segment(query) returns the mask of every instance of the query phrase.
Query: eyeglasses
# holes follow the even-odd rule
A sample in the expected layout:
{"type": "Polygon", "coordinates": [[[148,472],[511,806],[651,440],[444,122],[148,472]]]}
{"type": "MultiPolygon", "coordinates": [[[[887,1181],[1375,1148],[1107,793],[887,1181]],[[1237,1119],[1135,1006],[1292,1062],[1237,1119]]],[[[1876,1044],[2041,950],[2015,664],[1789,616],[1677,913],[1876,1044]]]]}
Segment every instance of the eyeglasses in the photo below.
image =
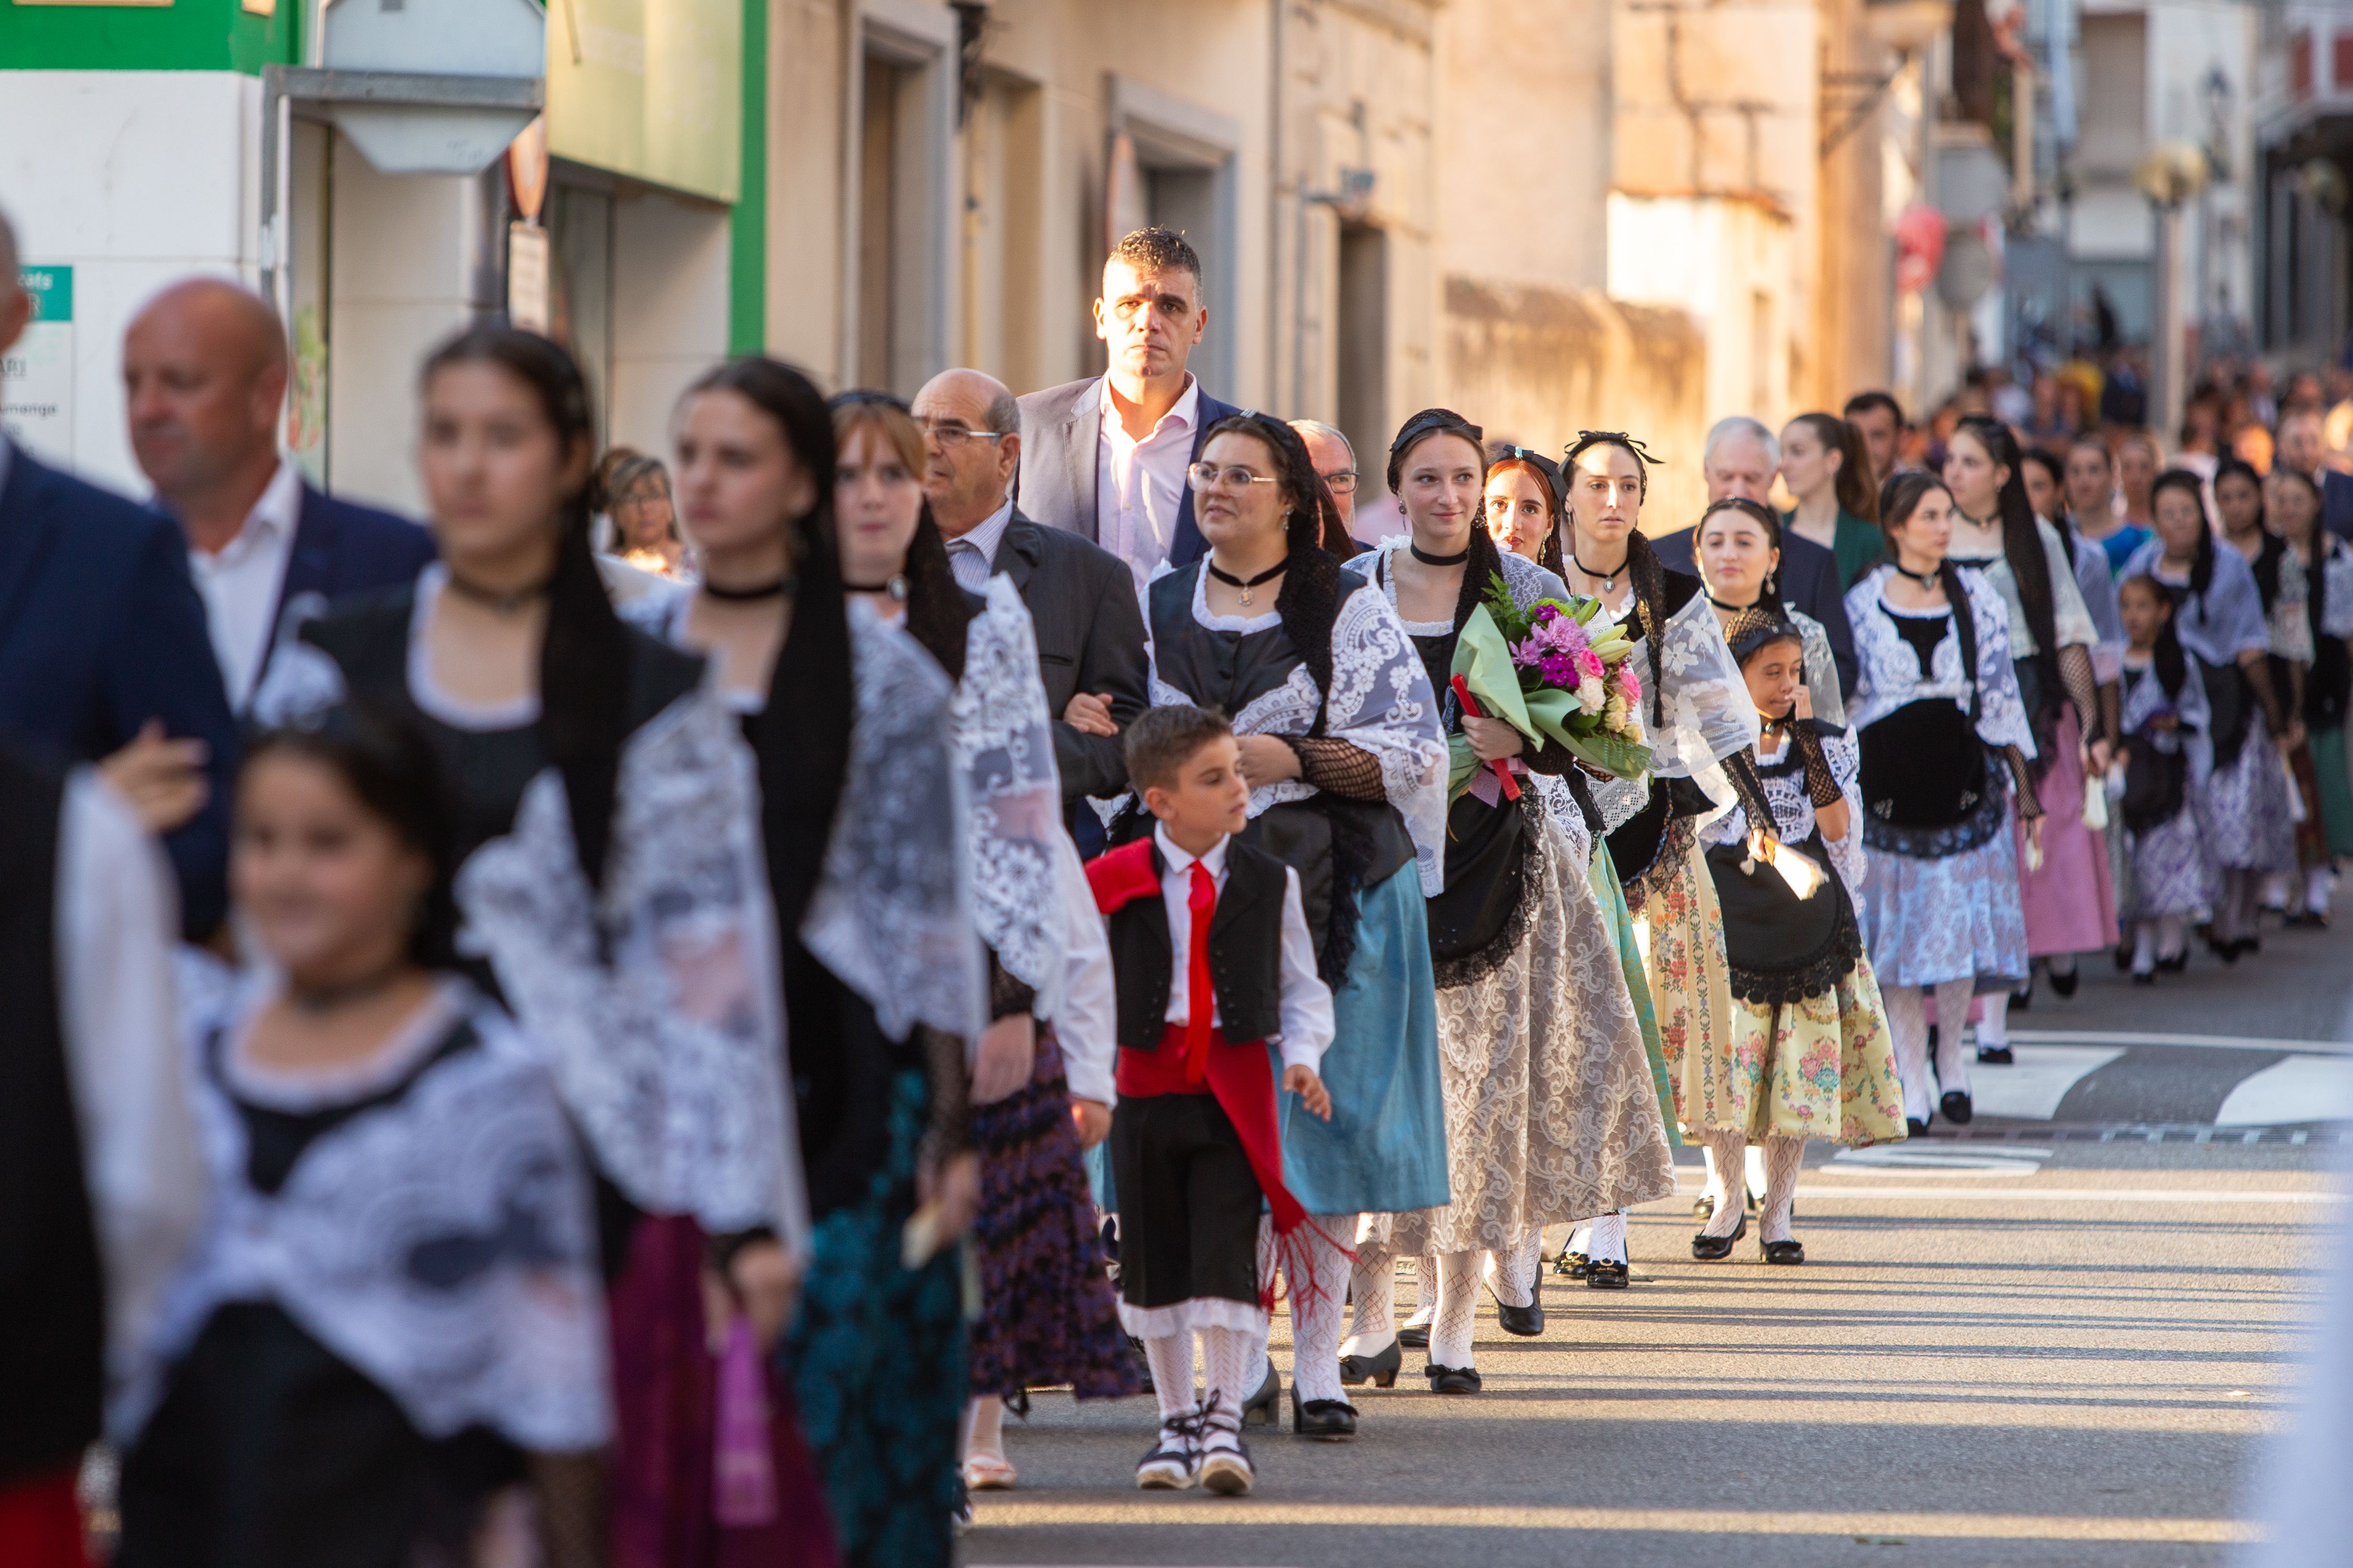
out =
{"type": "Polygon", "coordinates": [[[1280,485],[1280,479],[1272,476],[1260,476],[1239,465],[1222,468],[1205,462],[1190,465],[1187,471],[1191,489],[1197,492],[1208,492],[1221,484],[1228,488],[1246,490],[1249,486],[1259,484],[1280,485]]]}
{"type": "Polygon", "coordinates": [[[1341,469],[1321,476],[1334,495],[1337,497],[1353,495],[1357,488],[1358,475],[1355,469],[1341,469]]]}
{"type": "Polygon", "coordinates": [[[974,429],[962,424],[931,420],[917,416],[915,421],[928,437],[936,440],[944,448],[953,449],[974,438],[993,442],[1001,440],[1010,434],[974,429]]]}

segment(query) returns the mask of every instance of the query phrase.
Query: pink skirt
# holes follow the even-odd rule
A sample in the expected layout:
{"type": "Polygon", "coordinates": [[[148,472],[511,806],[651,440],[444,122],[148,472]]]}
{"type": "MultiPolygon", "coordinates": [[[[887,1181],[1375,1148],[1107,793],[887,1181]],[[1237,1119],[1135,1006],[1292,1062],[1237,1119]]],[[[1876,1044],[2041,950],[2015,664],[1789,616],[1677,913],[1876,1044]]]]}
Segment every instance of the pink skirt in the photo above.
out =
{"type": "Polygon", "coordinates": [[[2086,826],[2082,816],[2086,778],[2078,754],[2080,729],[2071,708],[2061,711],[2052,765],[2037,780],[2036,791],[2045,813],[2042,838],[2043,860],[2038,870],[2027,871],[2025,828],[2013,818],[2021,872],[2020,887],[2031,957],[2091,952],[2114,946],[2118,940],[2116,908],[2105,837],[2086,826]]]}

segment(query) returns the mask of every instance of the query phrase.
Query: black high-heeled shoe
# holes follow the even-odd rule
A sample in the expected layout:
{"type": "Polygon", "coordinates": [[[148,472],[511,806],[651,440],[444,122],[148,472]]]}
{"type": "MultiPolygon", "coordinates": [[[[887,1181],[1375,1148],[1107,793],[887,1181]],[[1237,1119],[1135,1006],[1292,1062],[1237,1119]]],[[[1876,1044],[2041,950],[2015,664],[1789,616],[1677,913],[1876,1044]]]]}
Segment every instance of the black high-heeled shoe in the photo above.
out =
{"type": "Polygon", "coordinates": [[[2054,994],[2063,999],[2073,997],[2076,993],[2080,980],[2080,963],[2078,967],[2063,973],[2050,971],[2048,976],[2052,989],[2054,994]]]}
{"type": "Polygon", "coordinates": [[[1778,1241],[1764,1241],[1761,1245],[1761,1258],[1763,1262],[1773,1265],[1800,1265],[1805,1261],[1802,1244],[1792,1238],[1778,1241]]]}
{"type": "Polygon", "coordinates": [[[1369,1381],[1376,1386],[1386,1389],[1394,1386],[1403,1363],[1401,1350],[1395,1342],[1373,1356],[1347,1355],[1340,1358],[1340,1379],[1344,1384],[1351,1386],[1360,1385],[1369,1381]]]}
{"type": "Polygon", "coordinates": [[[1472,1367],[1449,1368],[1431,1362],[1424,1368],[1433,1394],[1454,1395],[1473,1394],[1482,1391],[1482,1384],[1479,1373],[1472,1367]]]}
{"type": "Polygon", "coordinates": [[[1322,1441],[1340,1441],[1353,1438],[1356,1434],[1357,1411],[1347,1401],[1320,1400],[1302,1401],[1295,1383],[1291,1391],[1293,1436],[1299,1438],[1322,1441]]]}
{"type": "Polygon", "coordinates": [[[1737,1223],[1734,1232],[1721,1237],[1710,1236],[1704,1231],[1694,1235],[1692,1243],[1693,1258],[1701,1261],[1715,1261],[1725,1259],[1730,1256],[1736,1242],[1746,1234],[1747,1220],[1745,1212],[1737,1223]]]}
{"type": "Polygon", "coordinates": [[[1280,1430],[1279,1411],[1282,1384],[1279,1374],[1270,1362],[1265,1378],[1257,1392],[1240,1406],[1241,1426],[1261,1425],[1280,1430]]]}
{"type": "Polygon", "coordinates": [[[1906,1119],[1907,1135],[1911,1138],[1920,1138],[1927,1133],[1930,1124],[1929,1119],[1914,1118],[1907,1115],[1906,1119]]]}
{"type": "Polygon", "coordinates": [[[1588,1271],[1585,1282],[1588,1289],[1620,1290],[1629,1289],[1630,1276],[1629,1266],[1624,1260],[1593,1259],[1588,1264],[1588,1271]]]}
{"type": "Polygon", "coordinates": [[[2129,977],[2132,984],[2138,986],[2153,986],[2155,983],[2155,971],[2134,970],[2129,977]]]}
{"type": "Polygon", "coordinates": [[[2161,956],[2155,961],[2158,971],[2172,973],[2181,973],[2186,972],[2189,957],[2186,947],[2183,951],[2169,957],[2161,956]]]}
{"type": "Polygon", "coordinates": [[[1957,1089],[1945,1092],[1939,1099],[1939,1112],[1949,1121],[1957,1125],[1966,1125],[1971,1121],[1973,1114],[1972,1099],[1968,1092],[1957,1089]]]}
{"type": "Polygon", "coordinates": [[[1982,1047],[1978,1049],[1977,1059],[1980,1064],[1998,1065],[2015,1065],[2012,1051],[2009,1046],[1996,1047],[1982,1047]]]}
{"type": "Polygon", "coordinates": [[[1409,1323],[1398,1330],[1398,1343],[1407,1348],[1426,1349],[1429,1342],[1429,1326],[1427,1322],[1419,1324],[1409,1323]]]}

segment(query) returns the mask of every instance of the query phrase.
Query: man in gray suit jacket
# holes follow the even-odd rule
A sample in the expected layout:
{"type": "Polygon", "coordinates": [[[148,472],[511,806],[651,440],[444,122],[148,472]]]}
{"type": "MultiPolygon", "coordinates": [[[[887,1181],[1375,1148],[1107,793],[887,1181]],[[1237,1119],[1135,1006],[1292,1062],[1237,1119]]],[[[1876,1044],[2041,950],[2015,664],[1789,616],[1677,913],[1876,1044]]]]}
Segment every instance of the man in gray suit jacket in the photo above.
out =
{"type": "Polygon", "coordinates": [[[980,593],[992,574],[1005,574],[1021,595],[1033,621],[1067,815],[1083,849],[1100,845],[1101,833],[1084,797],[1115,795],[1127,785],[1119,732],[1148,705],[1145,637],[1138,597],[1119,558],[1072,532],[1039,525],[1015,506],[1008,490],[1022,455],[1021,418],[1016,400],[1004,384],[977,371],[956,369],[935,375],[917,395],[911,410],[927,432],[927,460],[923,482],[960,584],[980,593]]]}
{"type": "Polygon", "coordinates": [[[1094,541],[1126,563],[1139,593],[1162,562],[1182,567],[1206,553],[1186,475],[1216,423],[1239,410],[1208,395],[1186,368],[1206,324],[1199,258],[1181,234],[1150,226],[1123,237],[1105,264],[1102,294],[1093,305],[1097,333],[1107,344],[1106,374],[1031,394],[1018,400],[1025,436],[1018,494],[1025,511],[1043,523],[1094,541]]]}

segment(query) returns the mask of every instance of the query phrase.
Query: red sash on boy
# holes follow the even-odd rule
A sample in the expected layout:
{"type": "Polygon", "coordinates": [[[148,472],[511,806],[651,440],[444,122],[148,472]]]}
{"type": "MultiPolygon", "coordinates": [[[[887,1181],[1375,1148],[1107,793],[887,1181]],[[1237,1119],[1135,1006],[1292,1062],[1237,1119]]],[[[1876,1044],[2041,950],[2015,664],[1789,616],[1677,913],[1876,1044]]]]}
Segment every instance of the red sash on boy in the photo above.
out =
{"type": "MultiPolygon", "coordinates": [[[[1269,1205],[1278,1236],[1288,1235],[1306,1218],[1303,1208],[1283,1184],[1273,1074],[1265,1041],[1229,1043],[1211,1024],[1214,998],[1208,958],[1208,933],[1216,900],[1215,880],[1205,865],[1194,861],[1187,900],[1190,938],[1187,977],[1187,1023],[1166,1025],[1159,1049],[1148,1052],[1122,1048],[1118,1054],[1115,1086],[1124,1098],[1210,1092],[1231,1122],[1269,1205]]],[[[1112,850],[1087,865],[1088,878],[1100,911],[1108,916],[1141,897],[1162,898],[1162,885],[1153,863],[1153,842],[1145,838],[1112,850]]]]}

